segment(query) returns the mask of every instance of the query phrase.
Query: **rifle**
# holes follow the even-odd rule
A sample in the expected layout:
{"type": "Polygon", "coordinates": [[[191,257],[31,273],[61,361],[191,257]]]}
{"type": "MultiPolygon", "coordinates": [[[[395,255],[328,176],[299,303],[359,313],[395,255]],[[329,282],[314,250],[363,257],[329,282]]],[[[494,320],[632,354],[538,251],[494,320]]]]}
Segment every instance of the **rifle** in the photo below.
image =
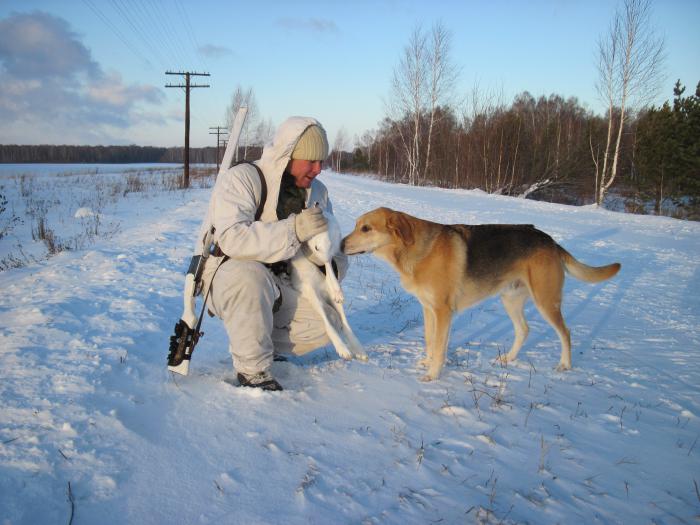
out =
{"type": "MultiPolygon", "coordinates": [[[[168,370],[183,375],[187,375],[192,353],[200,338],[204,334],[200,330],[209,289],[204,297],[202,308],[199,319],[196,314],[196,296],[200,294],[202,285],[201,279],[205,264],[214,247],[213,238],[215,228],[211,227],[206,233],[202,241],[203,245],[202,255],[193,255],[185,277],[184,297],[184,308],[181,317],[175,325],[174,333],[170,338],[168,361],[168,370]]],[[[237,113],[230,132],[229,139],[219,171],[219,175],[229,169],[237,146],[241,131],[247,115],[248,107],[240,107],[237,113]]]]}

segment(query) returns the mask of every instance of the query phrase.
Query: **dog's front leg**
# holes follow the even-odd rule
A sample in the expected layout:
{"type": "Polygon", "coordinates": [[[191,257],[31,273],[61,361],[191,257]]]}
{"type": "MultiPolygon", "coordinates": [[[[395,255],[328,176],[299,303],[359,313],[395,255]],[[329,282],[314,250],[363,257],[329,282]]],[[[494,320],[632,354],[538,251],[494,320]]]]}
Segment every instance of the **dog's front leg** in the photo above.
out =
{"type": "Polygon", "coordinates": [[[435,337],[435,317],[432,308],[426,305],[423,305],[424,325],[424,333],[425,357],[418,361],[418,365],[422,367],[429,367],[432,361],[432,342],[435,337]]]}
{"type": "Polygon", "coordinates": [[[352,359],[353,353],[349,350],[329,316],[323,299],[315,288],[308,286],[305,291],[305,295],[321,318],[323,322],[328,336],[341,358],[348,360],[352,359]]]}
{"type": "Polygon", "coordinates": [[[367,361],[368,357],[362,345],[353,332],[346,317],[342,303],[333,303],[333,306],[338,313],[341,319],[341,324],[340,331],[344,334],[351,352],[353,353],[354,357],[363,361],[367,361]]]}
{"type": "Polygon", "coordinates": [[[420,379],[423,381],[431,381],[438,378],[444,365],[449,337],[450,326],[451,324],[452,312],[448,306],[441,306],[434,309],[434,334],[428,352],[431,357],[428,372],[420,379]]]}
{"type": "Polygon", "coordinates": [[[325,263],[326,276],[325,280],[328,291],[331,298],[335,303],[344,303],[344,295],[341,287],[336,277],[330,262],[325,263]]]}

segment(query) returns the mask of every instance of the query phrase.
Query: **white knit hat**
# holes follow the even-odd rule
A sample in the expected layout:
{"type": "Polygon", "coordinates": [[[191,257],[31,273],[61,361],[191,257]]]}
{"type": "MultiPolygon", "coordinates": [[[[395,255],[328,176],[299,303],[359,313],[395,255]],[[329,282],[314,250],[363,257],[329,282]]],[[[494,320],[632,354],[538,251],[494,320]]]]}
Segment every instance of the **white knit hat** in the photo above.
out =
{"type": "Polygon", "coordinates": [[[309,125],[299,138],[291,156],[292,159],[314,161],[325,160],[329,152],[329,146],[325,130],[319,125],[309,125]]]}

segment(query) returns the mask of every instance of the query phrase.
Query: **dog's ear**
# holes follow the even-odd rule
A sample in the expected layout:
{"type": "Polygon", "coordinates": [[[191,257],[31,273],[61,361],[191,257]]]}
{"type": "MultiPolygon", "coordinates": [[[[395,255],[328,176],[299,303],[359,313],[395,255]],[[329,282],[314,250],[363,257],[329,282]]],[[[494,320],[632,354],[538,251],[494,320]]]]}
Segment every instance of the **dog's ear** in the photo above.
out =
{"type": "Polygon", "coordinates": [[[405,245],[409,245],[413,244],[414,240],[412,225],[404,213],[399,212],[394,212],[388,217],[387,224],[388,230],[393,234],[399,237],[405,245]]]}

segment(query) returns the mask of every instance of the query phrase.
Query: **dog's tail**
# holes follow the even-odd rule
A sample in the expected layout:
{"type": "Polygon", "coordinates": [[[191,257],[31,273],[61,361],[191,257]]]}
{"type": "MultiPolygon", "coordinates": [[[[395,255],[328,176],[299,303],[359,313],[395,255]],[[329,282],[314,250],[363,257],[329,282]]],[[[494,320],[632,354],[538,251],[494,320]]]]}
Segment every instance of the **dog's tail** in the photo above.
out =
{"type": "Polygon", "coordinates": [[[567,272],[577,279],[591,283],[595,283],[609,279],[618,273],[621,267],[620,263],[613,263],[608,265],[596,267],[587,265],[579,261],[562,247],[559,247],[563,264],[567,272]]]}

